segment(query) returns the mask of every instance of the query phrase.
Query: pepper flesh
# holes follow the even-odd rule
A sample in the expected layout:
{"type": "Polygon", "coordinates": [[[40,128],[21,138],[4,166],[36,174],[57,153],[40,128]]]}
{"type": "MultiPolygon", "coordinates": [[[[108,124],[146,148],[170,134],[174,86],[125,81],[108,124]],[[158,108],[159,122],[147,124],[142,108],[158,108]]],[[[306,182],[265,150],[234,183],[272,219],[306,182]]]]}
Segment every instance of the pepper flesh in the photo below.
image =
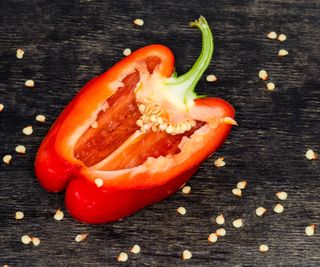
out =
{"type": "Polygon", "coordinates": [[[119,62],[106,72],[88,83],[67,106],[53,125],[39,148],[35,162],[35,171],[40,184],[48,191],[57,192],[66,189],[65,201],[67,209],[74,218],[87,223],[104,223],[118,220],[130,215],[142,208],[167,197],[177,191],[192,175],[197,169],[200,163],[216,150],[223,143],[231,128],[230,120],[234,117],[234,108],[223,99],[198,97],[194,91],[195,86],[210,63],[213,51],[213,41],[210,29],[205,19],[201,16],[198,21],[191,23],[202,31],[202,51],[197,61],[189,72],[179,77],[174,73],[174,56],[167,47],[160,45],[152,45],[139,49],[119,62]]]}

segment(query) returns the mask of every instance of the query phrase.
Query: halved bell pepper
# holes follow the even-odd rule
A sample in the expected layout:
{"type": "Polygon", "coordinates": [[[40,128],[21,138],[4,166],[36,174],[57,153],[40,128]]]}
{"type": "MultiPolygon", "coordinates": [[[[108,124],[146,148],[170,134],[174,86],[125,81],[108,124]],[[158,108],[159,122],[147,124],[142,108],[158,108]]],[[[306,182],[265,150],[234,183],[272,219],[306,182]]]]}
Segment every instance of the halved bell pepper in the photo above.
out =
{"type": "Polygon", "coordinates": [[[224,142],[234,122],[234,108],[223,99],[197,96],[193,90],[211,61],[213,50],[213,40],[211,31],[204,17],[189,24],[199,28],[202,33],[202,52],[190,71],[178,77],[174,70],[174,56],[167,47],[157,44],[139,49],[116,64],[100,76],[88,82],[64,110],[53,125],[39,148],[35,162],[35,173],[41,185],[48,191],[57,192],[66,189],[65,200],[66,206],[70,214],[80,221],[90,223],[104,223],[118,220],[130,215],[142,208],[167,197],[177,191],[197,169],[200,163],[215,151],[224,142]]]}

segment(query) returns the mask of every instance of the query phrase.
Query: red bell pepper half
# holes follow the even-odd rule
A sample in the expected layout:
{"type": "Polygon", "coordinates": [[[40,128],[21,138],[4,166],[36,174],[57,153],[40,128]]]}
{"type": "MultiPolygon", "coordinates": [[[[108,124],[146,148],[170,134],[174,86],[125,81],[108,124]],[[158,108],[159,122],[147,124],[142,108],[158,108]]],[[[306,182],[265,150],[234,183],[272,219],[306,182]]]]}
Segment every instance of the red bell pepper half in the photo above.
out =
{"type": "Polygon", "coordinates": [[[104,223],[118,220],[130,215],[146,206],[164,199],[178,190],[198,168],[200,163],[210,155],[224,142],[234,122],[234,108],[222,99],[197,96],[193,90],[211,61],[213,50],[213,40],[211,31],[204,17],[189,24],[198,27],[202,33],[202,51],[194,66],[185,74],[178,77],[174,71],[174,56],[168,48],[158,44],[147,46],[136,51],[119,62],[100,76],[88,82],[64,110],[53,125],[39,148],[35,162],[35,171],[40,184],[48,191],[57,192],[66,189],[65,201],[67,209],[73,217],[80,221],[90,223],[104,223]]]}

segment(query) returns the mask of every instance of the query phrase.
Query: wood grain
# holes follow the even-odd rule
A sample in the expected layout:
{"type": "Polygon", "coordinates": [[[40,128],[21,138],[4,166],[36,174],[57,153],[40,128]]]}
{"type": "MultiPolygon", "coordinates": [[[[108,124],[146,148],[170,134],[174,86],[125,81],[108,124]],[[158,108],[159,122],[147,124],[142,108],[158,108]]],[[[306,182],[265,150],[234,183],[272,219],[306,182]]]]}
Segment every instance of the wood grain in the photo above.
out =
{"type": "Polygon", "coordinates": [[[0,155],[13,154],[12,165],[0,164],[0,265],[21,266],[119,266],[116,257],[122,251],[129,251],[134,244],[141,245],[141,254],[130,255],[126,266],[320,266],[320,244],[319,231],[310,238],[304,234],[305,227],[311,223],[320,223],[320,161],[307,161],[304,155],[309,147],[320,153],[320,86],[319,79],[320,1],[279,0],[153,1],[140,0],[130,1],[49,1],[38,0],[20,1],[0,1],[0,102],[6,106],[0,114],[0,155]],[[219,96],[231,102],[237,110],[237,120],[240,126],[234,129],[225,145],[202,165],[190,182],[192,193],[186,197],[179,193],[166,200],[145,209],[121,222],[96,226],[81,224],[72,219],[64,209],[63,194],[50,194],[41,189],[34,176],[33,163],[37,148],[51,125],[63,108],[86,82],[110,67],[121,58],[123,49],[127,47],[134,49],[153,43],[163,43],[175,52],[177,70],[180,74],[188,70],[199,54],[201,41],[199,32],[187,26],[189,21],[198,18],[200,14],[204,15],[212,27],[215,37],[215,57],[207,72],[216,74],[220,80],[211,85],[202,78],[197,91],[212,96],[219,96]],[[208,244],[207,235],[219,228],[213,222],[215,216],[221,212],[225,214],[227,235],[214,244],[208,244]],[[267,70],[277,87],[274,92],[268,92],[256,74],[262,68],[267,70]],[[285,207],[284,214],[274,214],[272,208],[278,201],[274,194],[281,190],[288,192],[288,200],[282,202],[285,207]],[[230,191],[241,178],[249,181],[241,199],[235,198],[230,191]],[[37,247],[23,245],[20,240],[23,233],[40,237],[42,243],[37,247]],[[288,40],[281,42],[268,40],[265,35],[272,30],[287,34],[288,40]],[[217,170],[213,165],[213,160],[220,156],[225,156],[226,166],[217,170]],[[257,206],[264,206],[269,210],[263,218],[257,218],[253,212],[257,206]],[[52,218],[57,207],[65,211],[65,220],[58,222],[52,218]],[[33,136],[24,136],[20,130],[31,123],[35,130],[33,136]],[[183,262],[179,256],[185,248],[193,252],[193,258],[183,262]],[[13,150],[18,143],[27,146],[26,155],[17,155],[13,150]],[[234,229],[231,222],[236,218],[244,218],[244,228],[234,229]],[[73,239],[80,233],[89,233],[87,240],[77,244],[73,239]],[[22,60],[15,59],[16,48],[23,48],[26,54],[22,60]],[[35,121],[36,114],[45,114],[48,120],[43,125],[35,121]],[[13,214],[18,210],[25,212],[25,219],[16,222],[13,214]],[[138,28],[131,23],[134,18],[143,18],[146,24],[138,28]],[[269,251],[263,255],[257,251],[261,243],[269,244],[269,251]],[[35,79],[34,89],[24,88],[25,79],[35,79]],[[277,58],[279,48],[288,49],[289,55],[284,58],[277,58]],[[187,214],[183,217],[175,211],[178,206],[186,206],[187,214]]]}

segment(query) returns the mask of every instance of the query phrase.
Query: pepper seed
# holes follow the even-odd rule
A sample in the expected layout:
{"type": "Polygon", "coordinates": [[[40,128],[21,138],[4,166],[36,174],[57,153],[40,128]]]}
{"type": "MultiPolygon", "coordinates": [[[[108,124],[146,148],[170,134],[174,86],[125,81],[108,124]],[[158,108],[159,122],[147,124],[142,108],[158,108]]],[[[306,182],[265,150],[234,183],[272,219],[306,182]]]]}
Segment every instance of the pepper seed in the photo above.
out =
{"type": "Polygon", "coordinates": [[[75,237],[75,241],[78,242],[80,242],[86,239],[88,235],[87,233],[85,234],[79,234],[75,237]]]}
{"type": "Polygon", "coordinates": [[[305,228],[305,232],[307,236],[311,236],[314,235],[315,230],[315,226],[317,225],[314,224],[312,224],[310,225],[305,228]]]}
{"type": "Polygon", "coordinates": [[[217,77],[215,75],[211,74],[207,76],[206,79],[207,82],[213,82],[217,81],[217,77]]]}
{"type": "Polygon", "coordinates": [[[31,240],[32,238],[32,242],[34,246],[38,246],[40,243],[40,239],[37,237],[32,237],[31,240]]]}
{"type": "Polygon", "coordinates": [[[217,224],[221,225],[225,223],[225,219],[223,214],[221,214],[217,216],[215,221],[216,221],[217,224]]]}
{"type": "Polygon", "coordinates": [[[136,19],[132,22],[136,25],[139,26],[143,26],[144,25],[144,21],[141,19],[136,19]]]}
{"type": "Polygon", "coordinates": [[[141,248],[140,247],[140,246],[136,244],[131,248],[130,252],[131,250],[131,253],[136,254],[140,253],[141,248]]]}
{"type": "Polygon", "coordinates": [[[282,200],[286,200],[288,196],[289,195],[285,192],[277,192],[276,195],[278,199],[282,200]]]}
{"type": "Polygon", "coordinates": [[[126,48],[125,50],[124,48],[123,55],[125,56],[129,56],[131,53],[131,49],[130,48],[126,48]]]}
{"type": "Polygon", "coordinates": [[[102,179],[100,178],[96,178],[94,181],[97,187],[102,187],[104,183],[102,179]]]}
{"type": "Polygon", "coordinates": [[[182,189],[182,193],[185,194],[190,194],[191,190],[191,187],[189,186],[184,186],[182,189]]]}
{"type": "Polygon", "coordinates": [[[32,241],[31,237],[27,235],[23,235],[21,238],[22,243],[25,244],[30,244],[31,240],[32,241]]]}
{"type": "Polygon", "coordinates": [[[259,246],[259,251],[263,253],[263,252],[267,252],[269,249],[269,247],[267,245],[263,244],[259,246]]]}
{"type": "Polygon", "coordinates": [[[178,213],[182,215],[185,215],[186,213],[186,209],[183,207],[179,207],[177,210],[178,213]]]}
{"type": "Polygon", "coordinates": [[[208,241],[212,243],[215,243],[218,239],[218,237],[216,233],[211,233],[208,237],[208,241]]]}
{"type": "Polygon", "coordinates": [[[262,215],[266,213],[267,209],[263,207],[258,207],[255,212],[257,216],[261,217],[262,215]]]}
{"type": "Polygon", "coordinates": [[[25,154],[26,152],[26,147],[23,145],[18,145],[15,149],[16,152],[20,154],[25,154]]]}
{"type": "Polygon", "coordinates": [[[281,57],[287,56],[289,53],[288,51],[284,49],[280,49],[278,53],[278,56],[281,57]]]}
{"type": "Polygon", "coordinates": [[[19,48],[19,50],[18,48],[16,52],[16,56],[18,59],[22,59],[24,55],[25,52],[23,50],[19,48]]]}
{"type": "Polygon", "coordinates": [[[278,213],[282,213],[284,210],[284,206],[280,204],[276,204],[274,208],[274,212],[280,214],[278,213]]]}
{"type": "Polygon", "coordinates": [[[61,221],[64,217],[64,213],[59,209],[57,209],[54,215],[54,219],[58,221],[61,221]]]}
{"type": "Polygon", "coordinates": [[[267,37],[270,39],[276,39],[277,37],[277,33],[273,31],[269,33],[268,33],[267,37]]]}
{"type": "Polygon", "coordinates": [[[224,157],[221,157],[219,158],[214,161],[214,165],[219,168],[225,166],[226,162],[225,164],[224,157]]]}
{"type": "Polygon", "coordinates": [[[26,81],[25,82],[25,86],[27,87],[31,87],[29,88],[34,87],[35,84],[33,80],[28,80],[26,81]]]}
{"type": "Polygon", "coordinates": [[[267,90],[272,91],[275,89],[275,84],[272,82],[268,82],[267,85],[267,90]]]}
{"type": "Polygon", "coordinates": [[[241,219],[237,219],[232,222],[232,223],[235,228],[239,228],[243,226],[243,220],[241,219]]]}
{"type": "Polygon", "coordinates": [[[246,188],[247,185],[247,181],[243,180],[241,182],[240,180],[237,184],[237,188],[242,190],[246,188]]]}
{"type": "Polygon", "coordinates": [[[220,228],[216,230],[216,234],[217,236],[221,236],[222,237],[226,235],[226,230],[224,228],[220,228]]]}
{"type": "Polygon", "coordinates": [[[242,196],[242,190],[238,188],[234,188],[233,190],[232,188],[232,192],[235,196],[240,197],[242,196]]]}
{"type": "Polygon", "coordinates": [[[24,213],[20,211],[17,211],[15,214],[15,219],[18,220],[22,220],[24,217],[24,213]]]}
{"type": "Polygon", "coordinates": [[[128,254],[124,252],[122,252],[118,255],[117,260],[120,262],[126,262],[128,259],[128,254]]]}
{"type": "Polygon", "coordinates": [[[5,155],[3,158],[3,162],[7,164],[10,164],[11,160],[12,160],[12,156],[10,155],[5,155]]]}
{"type": "Polygon", "coordinates": [[[313,160],[317,159],[317,155],[316,154],[313,150],[309,149],[308,149],[305,155],[308,160],[313,160]]]}
{"type": "Polygon", "coordinates": [[[277,39],[282,42],[286,40],[287,38],[285,34],[280,34],[277,39]]]}
{"type": "Polygon", "coordinates": [[[188,260],[192,258],[192,253],[188,250],[184,250],[182,254],[182,259],[184,260],[188,260]]]}
{"type": "Polygon", "coordinates": [[[24,133],[22,134],[28,135],[28,136],[32,134],[33,133],[33,129],[32,126],[28,126],[24,128],[23,128],[22,132],[24,133]]]}
{"type": "Polygon", "coordinates": [[[43,115],[37,115],[36,117],[36,121],[44,123],[42,122],[45,122],[46,118],[44,115],[43,115]]]}
{"type": "Polygon", "coordinates": [[[266,71],[264,70],[260,70],[258,74],[259,78],[263,80],[267,80],[268,79],[268,75],[266,71]]]}

